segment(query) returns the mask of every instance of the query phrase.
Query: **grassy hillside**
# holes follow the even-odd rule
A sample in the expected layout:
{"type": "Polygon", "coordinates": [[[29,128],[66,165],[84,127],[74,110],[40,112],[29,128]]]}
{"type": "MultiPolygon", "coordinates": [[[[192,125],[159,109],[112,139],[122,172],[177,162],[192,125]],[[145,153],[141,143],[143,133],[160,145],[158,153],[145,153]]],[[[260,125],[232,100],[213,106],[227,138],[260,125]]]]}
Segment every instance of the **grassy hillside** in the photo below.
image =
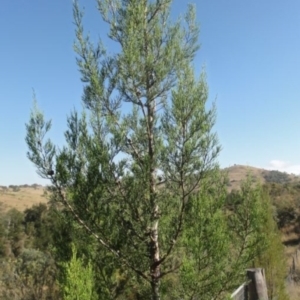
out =
{"type": "MultiPolygon", "coordinates": [[[[46,203],[47,200],[44,194],[45,187],[36,184],[30,185],[24,185],[18,186],[0,186],[0,206],[6,210],[11,208],[15,208],[23,212],[27,207],[28,208],[35,204],[42,203],[46,203]]],[[[254,177],[256,181],[263,184],[267,182],[282,183],[286,182],[293,183],[300,182],[300,177],[276,171],[271,171],[253,167],[249,166],[239,165],[234,165],[230,167],[223,170],[228,174],[229,180],[228,187],[229,191],[239,188],[242,181],[246,179],[247,175],[250,174],[254,177]]]]}
{"type": "Polygon", "coordinates": [[[242,181],[246,179],[247,175],[251,174],[257,182],[263,184],[268,183],[295,183],[300,182],[300,176],[298,176],[277,171],[269,170],[262,169],[249,166],[239,165],[234,165],[223,170],[228,174],[229,180],[229,190],[235,189],[239,188],[242,181]]]}
{"type": "Polygon", "coordinates": [[[46,203],[47,201],[44,193],[45,189],[43,186],[35,185],[28,186],[27,184],[22,186],[11,186],[7,187],[1,186],[0,189],[0,205],[2,210],[8,210],[14,208],[18,210],[23,211],[27,208],[29,208],[34,205],[40,203],[46,203]]]}

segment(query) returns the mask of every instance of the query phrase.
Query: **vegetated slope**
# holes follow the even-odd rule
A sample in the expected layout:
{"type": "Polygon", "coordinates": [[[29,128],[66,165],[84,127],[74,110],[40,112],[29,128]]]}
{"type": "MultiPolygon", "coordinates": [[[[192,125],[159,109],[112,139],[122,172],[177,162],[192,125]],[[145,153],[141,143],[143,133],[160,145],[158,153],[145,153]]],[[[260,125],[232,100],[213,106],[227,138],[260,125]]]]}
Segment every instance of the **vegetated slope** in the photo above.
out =
{"type": "MultiPolygon", "coordinates": [[[[300,229],[298,224],[300,221],[300,177],[292,174],[271,170],[267,170],[248,166],[238,165],[232,166],[223,170],[228,174],[228,187],[229,191],[239,188],[241,184],[247,177],[249,175],[253,177],[254,182],[263,184],[264,187],[268,192],[273,203],[277,220],[278,226],[282,231],[288,235],[299,231],[299,239],[300,237],[300,229]]],[[[286,237],[287,241],[291,238],[286,237]]],[[[286,240],[282,241],[286,243],[286,240]]]]}
{"type": "Polygon", "coordinates": [[[229,191],[236,189],[239,189],[242,181],[245,180],[248,175],[253,176],[254,182],[261,183],[268,192],[274,206],[274,214],[276,218],[279,229],[283,232],[283,242],[286,244],[300,244],[300,177],[295,175],[277,171],[260,169],[254,167],[239,165],[235,165],[223,170],[227,172],[229,180],[228,187],[229,191]]]}
{"type": "Polygon", "coordinates": [[[274,206],[274,213],[279,228],[281,232],[281,239],[285,247],[285,251],[287,262],[287,268],[288,274],[287,287],[291,300],[300,299],[300,261],[299,257],[300,235],[300,183],[296,181],[292,182],[278,183],[270,182],[266,184],[266,186],[274,206]]]}
{"type": "MultiPolygon", "coordinates": [[[[241,183],[246,179],[248,175],[252,176],[255,182],[264,184],[268,191],[276,211],[276,216],[279,227],[284,234],[283,238],[283,242],[297,243],[299,238],[300,243],[300,226],[297,224],[300,223],[300,177],[298,176],[277,171],[266,170],[249,166],[239,165],[234,165],[223,170],[228,174],[228,188],[229,192],[240,187],[241,183]]],[[[22,211],[33,206],[33,205],[41,203],[47,203],[46,188],[37,184],[29,185],[24,184],[19,186],[13,185],[7,186],[0,186],[0,210],[8,210],[12,208],[22,211]]]]}
{"type": "Polygon", "coordinates": [[[239,189],[241,182],[250,174],[255,179],[254,181],[263,184],[264,188],[268,193],[272,202],[274,210],[274,215],[281,233],[281,239],[285,247],[285,254],[287,263],[286,268],[288,274],[286,285],[289,296],[291,300],[295,300],[300,298],[300,285],[298,284],[300,281],[300,259],[299,255],[300,237],[300,177],[298,176],[277,171],[271,171],[252,167],[237,165],[225,169],[228,175],[229,179],[228,187],[229,191],[236,189],[239,189]]]}
{"type": "Polygon", "coordinates": [[[14,208],[20,211],[24,211],[27,208],[29,208],[36,204],[42,203],[46,203],[47,199],[45,196],[45,187],[35,184],[31,185],[20,185],[22,186],[11,185],[8,187],[4,186],[0,186],[0,210],[7,210],[14,208]]]}
{"type": "MultiPolygon", "coordinates": [[[[7,210],[13,208],[23,211],[27,208],[30,208],[32,205],[40,203],[46,203],[47,199],[45,196],[45,187],[36,184],[30,185],[23,184],[19,186],[11,185],[7,187],[5,186],[0,186],[0,204],[3,209],[7,210]]],[[[223,170],[228,173],[229,181],[228,186],[228,190],[239,189],[242,181],[246,179],[247,175],[252,174],[250,175],[254,177],[255,181],[263,184],[267,182],[282,183],[287,183],[300,182],[300,177],[293,175],[276,171],[266,170],[249,166],[241,165],[234,165],[223,170]]]]}
{"type": "Polygon", "coordinates": [[[254,178],[255,182],[263,184],[268,183],[281,183],[279,184],[288,183],[293,183],[300,182],[300,177],[293,174],[290,174],[273,170],[267,170],[259,168],[249,166],[241,165],[234,165],[223,170],[228,174],[229,180],[228,187],[230,191],[234,189],[239,189],[242,181],[246,179],[249,174],[254,178]]]}
{"type": "MultiPolygon", "coordinates": [[[[242,181],[246,179],[248,175],[253,176],[255,182],[261,183],[268,192],[274,206],[274,214],[279,228],[282,234],[282,241],[286,246],[285,250],[287,261],[287,272],[290,267],[295,261],[295,252],[300,244],[300,177],[293,175],[276,171],[271,171],[253,167],[240,165],[235,165],[224,170],[228,175],[228,188],[229,192],[234,189],[239,189],[242,181]]],[[[47,203],[46,191],[45,187],[37,185],[32,185],[12,186],[6,187],[0,185],[0,210],[7,211],[12,208],[22,211],[39,203],[47,203]]],[[[300,288],[293,283],[288,285],[289,295],[297,295],[290,298],[299,300],[300,288]]],[[[296,264],[296,271],[300,273],[300,259],[298,267],[296,264]]]]}
{"type": "Polygon", "coordinates": [[[240,186],[242,181],[244,181],[247,177],[249,175],[253,176],[257,182],[262,183],[266,182],[265,181],[263,175],[263,173],[265,170],[253,167],[241,165],[234,165],[232,166],[224,169],[224,170],[228,175],[229,180],[228,187],[229,191],[233,190],[234,189],[239,189],[240,186]]]}

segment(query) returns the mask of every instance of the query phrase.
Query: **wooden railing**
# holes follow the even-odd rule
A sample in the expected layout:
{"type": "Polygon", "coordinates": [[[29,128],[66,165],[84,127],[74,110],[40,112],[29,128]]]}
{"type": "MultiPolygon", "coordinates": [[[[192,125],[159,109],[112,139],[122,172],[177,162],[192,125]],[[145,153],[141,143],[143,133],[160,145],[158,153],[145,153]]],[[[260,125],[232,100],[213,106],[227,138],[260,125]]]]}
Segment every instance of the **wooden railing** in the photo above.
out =
{"type": "Polygon", "coordinates": [[[254,269],[247,269],[246,271],[247,281],[244,283],[232,293],[231,298],[231,299],[236,300],[268,300],[268,298],[266,282],[265,276],[264,269],[258,268],[254,269]]]}

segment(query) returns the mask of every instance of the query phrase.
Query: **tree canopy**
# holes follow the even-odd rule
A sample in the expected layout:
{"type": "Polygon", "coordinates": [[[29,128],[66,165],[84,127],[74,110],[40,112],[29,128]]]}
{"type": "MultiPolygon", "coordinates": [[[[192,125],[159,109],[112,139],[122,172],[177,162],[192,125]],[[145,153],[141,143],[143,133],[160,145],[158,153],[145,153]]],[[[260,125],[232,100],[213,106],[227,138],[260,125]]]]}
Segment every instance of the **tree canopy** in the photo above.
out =
{"type": "Polygon", "coordinates": [[[226,180],[219,170],[217,158],[221,148],[213,129],[216,119],[215,105],[208,107],[208,89],[204,70],[199,76],[195,75],[193,63],[198,47],[199,26],[196,21],[195,6],[189,5],[186,14],[176,22],[172,22],[170,16],[171,0],[97,0],[98,9],[103,19],[109,26],[108,37],[119,45],[120,51],[112,53],[105,49],[101,40],[95,45],[84,31],[83,14],[76,0],[73,9],[76,39],[74,46],[77,56],[77,62],[84,87],[82,98],[84,108],[82,112],[72,111],[68,117],[64,146],[59,148],[50,140],[46,140],[46,136],[51,127],[51,121],[47,121],[36,104],[32,111],[27,128],[28,158],[34,163],[40,176],[50,180],[51,202],[62,206],[66,215],[71,216],[75,223],[72,228],[79,231],[78,225],[86,231],[94,262],[98,269],[98,290],[108,298],[117,299],[121,294],[129,299],[182,299],[195,299],[200,296],[204,299],[216,299],[235,286],[243,270],[263,248],[263,235],[260,230],[264,219],[259,192],[247,186],[237,196],[240,202],[233,213],[226,209],[226,180]],[[248,215],[246,224],[242,217],[248,215]]]}

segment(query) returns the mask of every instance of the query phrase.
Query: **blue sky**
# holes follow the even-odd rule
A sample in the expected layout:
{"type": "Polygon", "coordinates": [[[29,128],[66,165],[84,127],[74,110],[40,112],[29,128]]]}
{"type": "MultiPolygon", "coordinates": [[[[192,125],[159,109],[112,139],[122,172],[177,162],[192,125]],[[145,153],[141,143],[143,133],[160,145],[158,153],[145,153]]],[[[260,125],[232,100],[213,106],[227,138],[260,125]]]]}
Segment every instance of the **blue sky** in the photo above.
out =
{"type": "MultiPolygon", "coordinates": [[[[216,100],[217,108],[217,123],[215,128],[223,148],[219,161],[222,167],[239,164],[276,169],[300,174],[300,45],[300,0],[281,1],[259,0],[246,1],[236,0],[193,0],[197,7],[197,18],[201,25],[200,41],[201,47],[195,61],[195,71],[199,72],[205,65],[210,93],[210,100],[216,100]]],[[[35,89],[39,105],[47,117],[52,119],[53,125],[51,136],[55,142],[61,144],[66,126],[66,117],[72,108],[81,108],[82,85],[75,61],[75,55],[73,51],[74,31],[71,0],[1,0],[0,17],[1,38],[0,79],[0,185],[33,183],[48,184],[48,181],[39,178],[32,163],[26,158],[25,124],[28,120],[32,102],[32,89],[35,89]]],[[[92,37],[101,36],[109,51],[114,52],[115,45],[110,43],[106,37],[107,29],[96,9],[96,0],[81,0],[80,5],[85,7],[85,24],[92,37]]],[[[185,10],[187,1],[181,0],[174,0],[172,18],[185,10]]]]}

